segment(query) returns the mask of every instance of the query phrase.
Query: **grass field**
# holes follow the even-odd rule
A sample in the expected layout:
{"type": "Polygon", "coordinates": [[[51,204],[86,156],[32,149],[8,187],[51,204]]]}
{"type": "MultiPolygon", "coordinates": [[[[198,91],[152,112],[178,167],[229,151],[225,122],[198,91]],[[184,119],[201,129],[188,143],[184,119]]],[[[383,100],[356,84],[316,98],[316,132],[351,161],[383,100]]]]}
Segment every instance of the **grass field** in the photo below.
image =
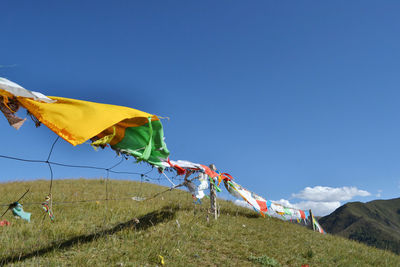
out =
{"type": "MultiPolygon", "coordinates": [[[[195,205],[189,193],[179,190],[174,190],[147,201],[139,202],[128,198],[120,201],[54,204],[53,208],[56,220],[53,224],[48,217],[43,218],[44,213],[39,204],[27,205],[33,202],[42,202],[48,193],[49,181],[41,181],[19,182],[0,184],[0,203],[14,202],[29,187],[31,189],[23,201],[25,211],[32,212],[31,223],[15,219],[10,212],[3,216],[13,225],[0,228],[0,265],[23,266],[161,266],[161,255],[166,266],[300,266],[306,264],[310,266],[399,266],[400,256],[339,237],[313,232],[301,226],[273,218],[264,218],[252,211],[235,205],[228,201],[219,201],[221,208],[221,215],[217,221],[207,219],[208,200],[204,200],[202,205],[195,205]]],[[[96,180],[78,179],[74,180],[55,180],[53,186],[53,202],[65,202],[105,198],[105,180],[96,180]]],[[[108,183],[109,198],[147,197],[167,189],[158,185],[136,182],[113,180],[108,183]]]]}

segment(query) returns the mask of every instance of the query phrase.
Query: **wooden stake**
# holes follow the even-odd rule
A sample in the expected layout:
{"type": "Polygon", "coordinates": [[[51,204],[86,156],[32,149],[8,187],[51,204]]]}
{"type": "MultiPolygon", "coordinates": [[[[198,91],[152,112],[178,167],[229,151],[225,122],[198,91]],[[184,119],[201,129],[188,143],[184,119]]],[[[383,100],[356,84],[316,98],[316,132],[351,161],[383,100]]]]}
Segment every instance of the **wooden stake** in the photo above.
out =
{"type": "Polygon", "coordinates": [[[309,211],[310,215],[310,219],[313,231],[315,231],[315,226],[313,222],[313,214],[311,210],[311,208],[309,211]]]}
{"type": "MultiPolygon", "coordinates": [[[[210,209],[211,214],[215,215],[214,216],[214,218],[216,221],[218,217],[217,208],[217,204],[216,189],[213,183],[210,183],[210,200],[211,204],[210,209]]],[[[216,169],[215,165],[213,164],[212,164],[209,166],[212,171],[215,171],[216,169]]]]}

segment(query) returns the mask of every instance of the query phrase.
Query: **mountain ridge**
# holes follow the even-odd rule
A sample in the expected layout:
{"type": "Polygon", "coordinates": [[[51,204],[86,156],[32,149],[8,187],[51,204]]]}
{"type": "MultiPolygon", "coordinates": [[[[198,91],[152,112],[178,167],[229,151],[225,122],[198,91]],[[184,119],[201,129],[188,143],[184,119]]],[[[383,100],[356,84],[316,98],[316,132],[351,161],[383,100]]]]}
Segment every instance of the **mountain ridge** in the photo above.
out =
{"type": "Polygon", "coordinates": [[[337,209],[329,215],[322,217],[319,221],[323,228],[329,233],[337,235],[361,242],[381,249],[388,249],[400,255],[400,198],[395,198],[386,200],[374,200],[366,203],[356,202],[349,202],[337,209]]]}

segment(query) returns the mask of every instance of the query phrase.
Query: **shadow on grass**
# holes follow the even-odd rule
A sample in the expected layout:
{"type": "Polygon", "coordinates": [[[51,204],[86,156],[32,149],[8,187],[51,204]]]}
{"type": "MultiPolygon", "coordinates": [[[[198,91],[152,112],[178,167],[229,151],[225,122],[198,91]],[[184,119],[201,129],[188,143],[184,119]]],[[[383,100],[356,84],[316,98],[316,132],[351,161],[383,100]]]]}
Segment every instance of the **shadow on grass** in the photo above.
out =
{"type": "Polygon", "coordinates": [[[220,211],[222,215],[223,214],[224,214],[232,216],[239,216],[249,218],[258,218],[263,217],[260,214],[253,211],[250,212],[246,211],[236,210],[222,209],[222,207],[220,211]]]}
{"type": "Polygon", "coordinates": [[[24,254],[8,256],[0,259],[0,266],[25,260],[34,257],[41,256],[45,254],[54,250],[67,249],[77,244],[81,244],[88,243],[100,238],[110,235],[112,235],[125,229],[133,228],[137,230],[145,230],[160,223],[168,221],[174,218],[178,207],[167,206],[159,210],[151,212],[139,218],[135,218],[131,220],[119,224],[109,229],[105,229],[92,234],[86,235],[77,236],[68,240],[66,240],[54,243],[50,246],[31,252],[24,254]]]}
{"type": "MultiPolygon", "coordinates": [[[[256,212],[253,210],[244,210],[232,208],[221,207],[219,211],[221,216],[222,215],[226,215],[238,217],[238,216],[252,219],[254,218],[258,218],[263,217],[259,214],[261,213],[256,212]]],[[[186,211],[190,212],[193,211],[196,213],[202,213],[207,214],[208,210],[209,212],[209,207],[205,205],[200,204],[200,205],[196,204],[192,205],[182,205],[184,206],[179,205],[178,208],[181,211],[186,211]]]]}
{"type": "Polygon", "coordinates": [[[238,216],[243,217],[250,218],[248,219],[253,219],[262,217],[259,213],[252,210],[244,210],[228,208],[221,208],[220,213],[221,214],[229,215],[238,217],[238,216]]]}
{"type": "MultiPolygon", "coordinates": [[[[226,215],[238,217],[238,216],[252,219],[254,218],[258,218],[262,217],[259,213],[252,210],[244,210],[232,208],[228,208],[222,207],[219,211],[221,215],[226,215]]],[[[209,209],[207,206],[202,205],[196,206],[199,204],[195,204],[193,205],[179,206],[179,210],[184,211],[188,211],[203,212],[206,214],[209,209]]]]}

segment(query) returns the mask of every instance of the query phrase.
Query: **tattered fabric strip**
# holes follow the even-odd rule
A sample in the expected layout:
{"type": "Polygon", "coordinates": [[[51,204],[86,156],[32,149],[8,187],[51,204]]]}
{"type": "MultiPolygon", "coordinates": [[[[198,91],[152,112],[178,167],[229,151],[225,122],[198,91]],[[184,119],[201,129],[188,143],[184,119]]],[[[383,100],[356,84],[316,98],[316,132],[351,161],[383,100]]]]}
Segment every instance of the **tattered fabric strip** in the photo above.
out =
{"type": "MultiPolygon", "coordinates": [[[[260,196],[244,188],[240,185],[233,181],[224,180],[224,183],[227,190],[230,194],[237,198],[241,198],[245,200],[249,204],[258,212],[259,212],[263,215],[271,215],[275,214],[280,216],[277,217],[287,220],[291,220],[295,219],[299,222],[302,220],[307,223],[307,218],[310,217],[310,212],[290,207],[286,207],[278,203],[271,202],[270,200],[266,200],[260,196]]],[[[324,233],[322,227],[318,224],[317,220],[313,217],[311,222],[319,232],[324,233]]]]}
{"type": "Polygon", "coordinates": [[[40,93],[29,91],[14,83],[3,78],[0,78],[0,95],[4,98],[16,98],[19,104],[28,110],[29,113],[65,140],[75,146],[93,138],[100,141],[100,146],[109,143],[111,147],[118,152],[134,156],[139,161],[145,161],[161,169],[164,168],[162,161],[168,158],[169,152],[164,141],[164,136],[162,124],[157,116],[131,108],[120,106],[104,104],[80,100],[58,97],[48,97],[40,93]]]}

